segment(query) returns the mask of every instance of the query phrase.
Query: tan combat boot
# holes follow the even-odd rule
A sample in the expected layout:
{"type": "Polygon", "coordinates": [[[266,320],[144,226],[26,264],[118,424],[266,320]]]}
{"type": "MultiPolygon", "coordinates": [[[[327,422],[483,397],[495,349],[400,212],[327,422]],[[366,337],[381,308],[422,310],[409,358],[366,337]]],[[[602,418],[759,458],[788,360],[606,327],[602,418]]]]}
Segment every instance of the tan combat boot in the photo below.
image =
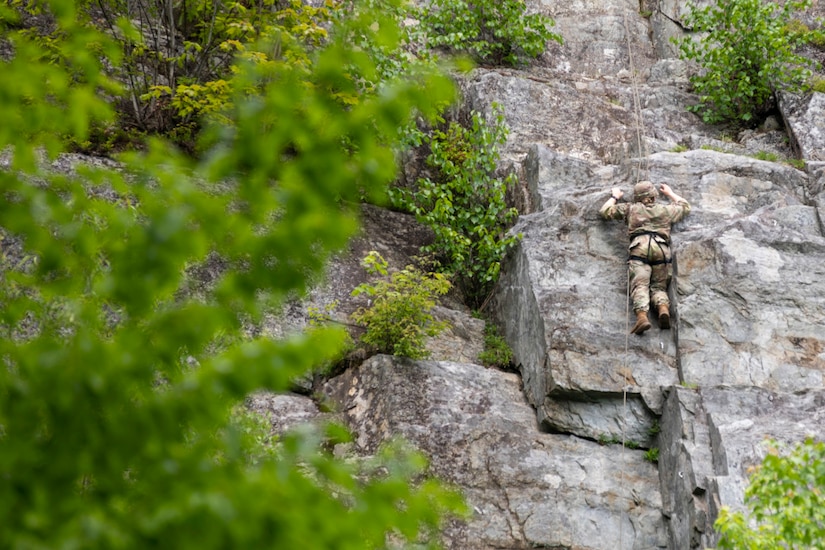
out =
{"type": "Polygon", "coordinates": [[[660,304],[658,307],[658,317],[659,325],[661,329],[670,329],[671,325],[670,321],[669,308],[669,304],[660,304]]]}
{"type": "Polygon", "coordinates": [[[637,318],[636,323],[632,329],[631,333],[640,335],[647,330],[651,328],[651,324],[648,319],[647,312],[641,310],[636,312],[637,318]]]}

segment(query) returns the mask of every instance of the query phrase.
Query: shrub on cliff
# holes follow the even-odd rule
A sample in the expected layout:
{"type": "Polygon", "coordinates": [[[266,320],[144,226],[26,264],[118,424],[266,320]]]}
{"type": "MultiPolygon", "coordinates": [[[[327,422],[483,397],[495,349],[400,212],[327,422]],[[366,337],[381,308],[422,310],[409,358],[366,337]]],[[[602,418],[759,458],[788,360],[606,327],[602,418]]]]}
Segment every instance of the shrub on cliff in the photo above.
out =
{"type": "Polygon", "coordinates": [[[372,251],[364,259],[363,264],[369,273],[381,277],[377,281],[360,285],[352,292],[353,296],[364,294],[370,297],[370,305],[356,311],[352,316],[353,320],[363,325],[367,331],[361,337],[362,342],[378,352],[416,359],[428,357],[429,353],[425,348],[425,337],[435,336],[447,328],[447,323],[435,321],[431,311],[436,304],[437,297],[448,292],[451,285],[444,275],[437,273],[424,273],[413,266],[388,274],[388,264],[378,252],[372,251]]]}
{"type": "Polygon", "coordinates": [[[468,55],[478,62],[484,64],[515,66],[535,58],[544,53],[548,41],[552,40],[561,43],[561,37],[549,30],[555,23],[552,19],[540,14],[526,14],[526,4],[521,0],[479,0],[471,2],[464,0],[433,0],[421,12],[420,17],[428,46],[468,55]]]}
{"type": "Polygon", "coordinates": [[[735,512],[725,506],[722,510],[714,526],[721,535],[719,549],[752,550],[771,548],[803,549],[820,548],[825,538],[825,443],[809,439],[790,446],[784,446],[774,441],[769,442],[769,451],[762,464],[755,468],[745,493],[745,503],[749,513],[735,512]]]}
{"type": "Polygon", "coordinates": [[[431,176],[419,179],[413,189],[395,189],[391,195],[394,204],[415,214],[418,220],[431,228],[436,236],[434,242],[423,249],[441,262],[440,270],[452,274],[466,301],[473,309],[482,306],[499,277],[501,261],[507,250],[514,246],[520,237],[508,234],[508,229],[518,214],[515,208],[509,207],[506,200],[507,188],[515,184],[515,175],[500,177],[495,174],[499,157],[499,146],[505,142],[508,133],[500,106],[494,105],[492,122],[488,123],[480,113],[472,112],[470,124],[465,126],[453,121],[436,128],[424,135],[423,140],[430,150],[426,163],[432,170],[431,176]]]}
{"type": "Polygon", "coordinates": [[[788,24],[794,12],[807,8],[811,0],[793,0],[780,4],[763,0],[722,0],[702,8],[692,5],[683,23],[694,33],[676,41],[682,58],[697,62],[701,68],[699,73],[690,78],[694,90],[700,101],[689,109],[700,114],[706,123],[731,122],[741,124],[765,114],[773,105],[775,92],[782,89],[797,91],[803,89],[812,73],[808,68],[812,61],[796,54],[795,49],[810,35],[788,31],[788,24]]]}

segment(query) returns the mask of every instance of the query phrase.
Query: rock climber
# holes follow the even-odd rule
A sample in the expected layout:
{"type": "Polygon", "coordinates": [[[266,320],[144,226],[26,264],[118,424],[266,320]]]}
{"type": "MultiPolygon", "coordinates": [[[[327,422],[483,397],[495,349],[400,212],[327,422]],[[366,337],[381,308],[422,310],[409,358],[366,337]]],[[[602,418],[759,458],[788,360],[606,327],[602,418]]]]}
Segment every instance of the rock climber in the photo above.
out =
{"type": "Polygon", "coordinates": [[[611,220],[624,219],[627,224],[630,243],[628,265],[630,281],[630,294],[637,320],[630,333],[640,335],[652,327],[647,314],[651,303],[656,309],[661,329],[670,329],[670,307],[667,289],[672,278],[671,226],[689,214],[691,206],[685,199],[679,196],[666,184],[659,185],[661,193],[670,199],[671,204],[665,205],[655,203],[659,192],[651,181],[640,181],[634,187],[634,203],[618,203],[625,193],[616,186],[611,191],[611,196],[598,211],[603,219],[611,220]]]}

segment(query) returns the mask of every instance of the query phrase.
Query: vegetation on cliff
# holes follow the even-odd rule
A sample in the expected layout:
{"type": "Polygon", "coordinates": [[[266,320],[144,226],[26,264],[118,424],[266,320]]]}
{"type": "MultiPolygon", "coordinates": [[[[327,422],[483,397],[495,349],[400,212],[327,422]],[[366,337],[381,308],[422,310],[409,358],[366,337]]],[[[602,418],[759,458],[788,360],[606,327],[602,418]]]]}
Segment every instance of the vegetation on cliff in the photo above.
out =
{"type": "Polygon", "coordinates": [[[825,442],[808,439],[791,445],[782,445],[773,440],[766,443],[771,446],[762,464],[755,468],[745,492],[746,513],[725,507],[721,510],[715,526],[721,536],[719,549],[754,550],[768,548],[796,549],[819,548],[825,540],[825,442]]]}
{"type": "Polygon", "coordinates": [[[701,70],[690,79],[699,102],[689,108],[710,123],[730,122],[744,124],[764,116],[775,104],[774,93],[780,90],[800,91],[810,87],[812,61],[796,53],[800,45],[816,40],[818,34],[798,31],[800,23],[792,18],[795,13],[810,6],[810,0],[789,1],[782,4],[760,0],[723,0],[701,8],[693,6],[684,19],[684,25],[696,34],[689,34],[677,42],[682,58],[697,62],[701,70]]]}

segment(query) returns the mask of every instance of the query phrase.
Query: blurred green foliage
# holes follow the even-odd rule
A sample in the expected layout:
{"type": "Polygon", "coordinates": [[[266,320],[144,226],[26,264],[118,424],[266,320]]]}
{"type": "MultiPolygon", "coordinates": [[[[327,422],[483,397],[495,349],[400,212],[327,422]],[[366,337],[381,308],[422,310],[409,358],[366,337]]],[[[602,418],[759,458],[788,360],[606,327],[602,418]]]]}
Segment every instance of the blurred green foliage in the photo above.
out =
{"type": "MultiPolygon", "coordinates": [[[[237,95],[257,95],[261,90],[238,80],[236,63],[239,59],[271,68],[286,64],[294,71],[304,70],[308,79],[315,63],[314,56],[330,42],[348,40],[353,54],[369,57],[372,61],[368,72],[361,63],[349,63],[341,70],[356,85],[357,94],[336,90],[332,97],[346,104],[357,102],[365,93],[376,93],[383,83],[400,75],[418,71],[419,65],[432,69],[433,63],[426,51],[419,49],[413,54],[414,28],[400,26],[409,11],[405,4],[392,0],[330,0],[317,4],[304,3],[300,0],[276,0],[216,2],[209,0],[149,0],[139,3],[126,0],[76,1],[78,16],[83,25],[116,38],[112,45],[120,49],[121,62],[105,68],[122,86],[113,103],[118,116],[117,124],[99,130],[91,137],[98,139],[72,144],[82,150],[110,153],[144,140],[144,135],[163,135],[194,155],[201,155],[197,142],[204,125],[210,121],[228,125],[234,121],[224,113],[237,95]],[[376,12],[381,14],[381,30],[377,26],[376,12]]],[[[12,4],[26,14],[43,16],[41,24],[29,27],[25,32],[38,43],[52,60],[59,60],[60,28],[50,25],[42,4],[16,0],[12,4]]]]}
{"type": "MultiPolygon", "coordinates": [[[[364,195],[380,200],[395,174],[394,149],[399,129],[416,116],[432,119],[455,92],[448,78],[435,72],[415,72],[383,83],[382,91],[345,106],[335,95],[358,93],[350,71],[373,75],[374,61],[351,48],[342,37],[361,32],[389,45],[399,33],[380,14],[336,23],[349,27],[307,55],[308,66],[261,62],[245,57],[231,66],[234,84],[223,115],[230,123],[209,125],[199,145],[204,154],[193,160],[161,140],[152,140],[145,151],[122,156],[119,168],[79,166],[71,173],[54,173],[48,168],[69,138],[83,143],[94,125],[113,124],[112,98],[119,88],[103,70],[123,61],[123,47],[88,23],[87,15],[72,0],[55,0],[35,5],[53,16],[55,39],[45,51],[43,41],[20,30],[19,14],[7,4],[0,5],[0,38],[13,46],[14,57],[0,62],[0,148],[10,163],[0,173],[3,266],[0,298],[0,547],[13,549],[94,548],[384,548],[390,535],[401,542],[426,543],[446,512],[462,510],[459,496],[422,476],[426,467],[421,456],[394,448],[378,464],[360,465],[335,459],[323,450],[347,437],[340,429],[279,439],[272,454],[255,451],[260,433],[230,413],[248,394],[257,389],[285,390],[295,377],[334,355],[344,339],[342,331],[318,329],[281,341],[247,335],[242,328],[304,290],[332,252],[342,249],[358,226],[357,200],[364,195]],[[188,293],[187,268],[220,256],[223,268],[201,294],[188,293]]],[[[272,51],[273,43],[263,41],[248,53],[272,51]]]]}
{"type": "Polygon", "coordinates": [[[745,491],[745,503],[748,513],[732,511],[729,507],[723,507],[714,525],[721,536],[719,549],[758,550],[769,548],[802,549],[821,548],[825,537],[825,442],[810,439],[790,445],[785,445],[772,441],[768,441],[769,450],[761,465],[757,466],[751,474],[750,482],[745,491]]]}

